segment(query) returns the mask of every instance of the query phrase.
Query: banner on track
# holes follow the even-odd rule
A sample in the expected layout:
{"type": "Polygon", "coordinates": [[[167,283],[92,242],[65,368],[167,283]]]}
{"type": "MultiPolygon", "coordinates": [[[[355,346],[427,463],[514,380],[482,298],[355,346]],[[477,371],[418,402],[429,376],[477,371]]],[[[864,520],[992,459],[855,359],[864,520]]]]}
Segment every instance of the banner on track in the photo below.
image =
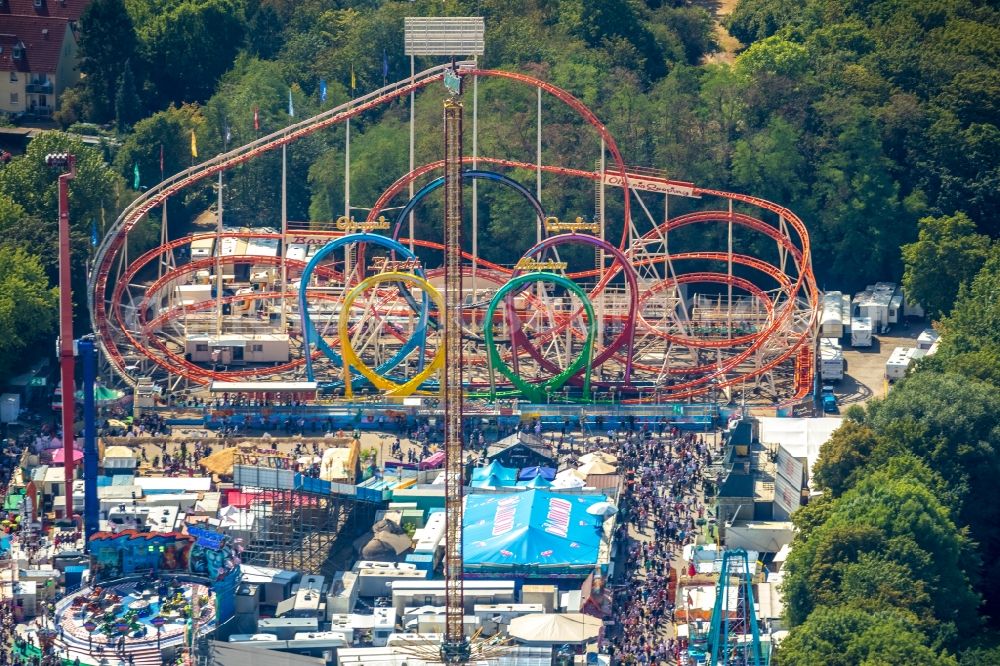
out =
{"type": "MultiPolygon", "coordinates": [[[[695,194],[693,184],[677,181],[670,181],[643,177],[629,173],[628,184],[631,189],[696,198],[700,198],[700,195],[695,194]]],[[[623,178],[619,173],[605,172],[603,176],[604,184],[612,186],[622,186],[623,178]]]]}

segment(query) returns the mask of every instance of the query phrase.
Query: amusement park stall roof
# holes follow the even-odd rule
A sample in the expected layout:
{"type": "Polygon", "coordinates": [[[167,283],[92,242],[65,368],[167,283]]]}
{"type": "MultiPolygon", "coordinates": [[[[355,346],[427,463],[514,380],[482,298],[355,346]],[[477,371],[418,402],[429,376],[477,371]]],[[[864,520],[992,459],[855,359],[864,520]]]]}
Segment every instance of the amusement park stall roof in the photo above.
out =
{"type": "Polygon", "coordinates": [[[787,418],[765,417],[760,419],[759,438],[762,444],[779,444],[795,458],[806,458],[808,462],[808,473],[810,481],[812,480],[812,468],[818,458],[820,447],[831,438],[832,433],[842,424],[842,418],[787,418]]]}
{"type": "Polygon", "coordinates": [[[603,518],[586,512],[588,508],[607,499],[604,495],[563,494],[542,490],[528,490],[511,494],[473,494],[466,497],[463,534],[465,568],[470,571],[498,571],[521,567],[551,571],[592,567],[597,563],[603,534],[603,518]]]}

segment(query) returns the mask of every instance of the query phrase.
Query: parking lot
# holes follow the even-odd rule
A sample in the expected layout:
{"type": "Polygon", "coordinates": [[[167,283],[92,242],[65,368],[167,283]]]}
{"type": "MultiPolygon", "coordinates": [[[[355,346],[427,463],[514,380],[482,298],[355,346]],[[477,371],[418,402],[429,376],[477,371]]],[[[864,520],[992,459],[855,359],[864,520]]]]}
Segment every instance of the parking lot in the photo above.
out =
{"type": "MultiPolygon", "coordinates": [[[[895,347],[916,347],[918,334],[931,326],[927,320],[917,320],[894,325],[888,334],[875,336],[873,345],[869,348],[854,348],[844,344],[844,356],[846,364],[844,378],[833,386],[841,408],[856,404],[862,405],[874,397],[883,397],[889,385],[885,379],[885,364],[895,347]]],[[[845,341],[849,342],[849,334],[845,341]]]]}

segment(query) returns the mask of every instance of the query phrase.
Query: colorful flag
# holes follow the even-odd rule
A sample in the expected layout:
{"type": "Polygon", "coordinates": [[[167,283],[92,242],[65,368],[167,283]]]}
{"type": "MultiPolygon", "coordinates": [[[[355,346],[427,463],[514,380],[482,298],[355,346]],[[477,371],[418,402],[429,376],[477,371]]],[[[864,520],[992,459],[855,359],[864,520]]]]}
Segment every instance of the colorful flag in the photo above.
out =
{"type": "Polygon", "coordinates": [[[140,186],[140,172],[138,162],[135,162],[133,172],[133,190],[138,191],[140,186]]]}
{"type": "Polygon", "coordinates": [[[190,144],[191,155],[194,159],[198,157],[197,145],[196,134],[192,128],[190,135],[191,146],[190,144]]]}
{"type": "Polygon", "coordinates": [[[292,92],[291,87],[288,94],[288,115],[293,118],[295,114],[294,111],[292,92]]]}
{"type": "Polygon", "coordinates": [[[253,110],[253,118],[255,132],[260,130],[259,114],[259,110],[256,105],[253,110]]]}
{"type": "Polygon", "coordinates": [[[321,79],[319,83],[319,91],[320,99],[321,103],[325,103],[327,99],[327,94],[328,92],[327,87],[327,83],[325,79],[321,79]]]}
{"type": "Polygon", "coordinates": [[[92,246],[97,247],[99,238],[97,226],[96,219],[92,219],[91,242],[92,246]]]}
{"type": "Polygon", "coordinates": [[[227,123],[224,130],[225,143],[228,144],[231,139],[231,130],[227,123]]]}
{"type": "Polygon", "coordinates": [[[160,159],[159,163],[161,174],[161,179],[164,171],[164,148],[162,142],[160,145],[160,159]]]}
{"type": "Polygon", "coordinates": [[[351,70],[351,86],[352,94],[355,89],[356,87],[356,78],[353,64],[352,63],[351,70]]]}
{"type": "Polygon", "coordinates": [[[382,71],[383,79],[387,79],[388,74],[389,70],[389,64],[387,56],[387,53],[385,49],[383,49],[382,67],[382,71]]]}

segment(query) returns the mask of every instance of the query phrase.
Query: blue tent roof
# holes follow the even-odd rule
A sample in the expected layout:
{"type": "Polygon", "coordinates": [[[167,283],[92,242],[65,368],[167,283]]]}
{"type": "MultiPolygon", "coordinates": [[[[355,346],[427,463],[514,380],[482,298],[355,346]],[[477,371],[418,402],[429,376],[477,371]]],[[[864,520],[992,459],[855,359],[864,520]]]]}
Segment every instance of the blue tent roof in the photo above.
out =
{"type": "Polygon", "coordinates": [[[464,516],[463,542],[465,566],[474,569],[502,569],[506,567],[552,567],[593,566],[597,560],[601,537],[602,518],[587,513],[587,508],[596,503],[608,500],[602,495],[573,495],[535,489],[508,495],[482,494],[467,495],[464,516]]]}
{"type": "Polygon", "coordinates": [[[556,474],[556,470],[549,467],[544,467],[537,466],[533,467],[528,467],[521,470],[518,476],[519,479],[524,480],[532,479],[540,476],[549,481],[553,480],[556,474]]]}
{"type": "Polygon", "coordinates": [[[485,488],[490,487],[495,488],[513,486],[515,482],[512,480],[502,479],[494,474],[482,479],[474,480],[469,484],[473,487],[480,488],[485,488]]]}
{"type": "Polygon", "coordinates": [[[483,481],[494,475],[499,479],[508,482],[500,485],[513,485],[517,477],[517,470],[513,468],[507,468],[494,461],[485,467],[476,468],[472,469],[471,482],[483,481]]]}
{"type": "Polygon", "coordinates": [[[524,481],[518,481],[516,485],[520,487],[535,488],[548,488],[553,484],[541,474],[530,478],[530,480],[524,481]]]}

